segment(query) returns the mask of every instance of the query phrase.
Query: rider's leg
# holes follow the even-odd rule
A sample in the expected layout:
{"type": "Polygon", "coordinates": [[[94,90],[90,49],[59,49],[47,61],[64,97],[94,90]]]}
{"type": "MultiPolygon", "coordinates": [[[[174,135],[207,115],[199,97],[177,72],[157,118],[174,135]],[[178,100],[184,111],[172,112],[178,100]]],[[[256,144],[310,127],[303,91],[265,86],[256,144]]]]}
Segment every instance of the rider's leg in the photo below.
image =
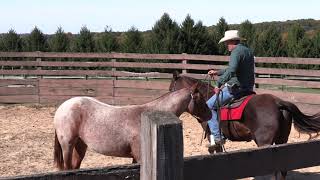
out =
{"type": "Polygon", "coordinates": [[[215,142],[221,141],[222,138],[223,140],[223,136],[222,134],[220,135],[219,123],[217,119],[217,114],[216,110],[212,109],[211,112],[212,110],[212,117],[208,122],[208,124],[211,134],[209,138],[210,138],[210,145],[214,145],[216,144],[215,142]]]}
{"type": "MultiPolygon", "coordinates": [[[[211,145],[214,145],[216,141],[217,142],[221,142],[222,138],[223,140],[223,135],[221,138],[220,134],[219,123],[217,118],[216,103],[217,96],[215,95],[211,97],[207,102],[208,107],[211,109],[212,113],[212,118],[208,121],[208,125],[210,129],[211,133],[210,139],[211,145]]],[[[233,96],[234,95],[230,94],[229,89],[226,87],[224,87],[219,94],[219,103],[222,104],[231,99],[233,96]]]]}

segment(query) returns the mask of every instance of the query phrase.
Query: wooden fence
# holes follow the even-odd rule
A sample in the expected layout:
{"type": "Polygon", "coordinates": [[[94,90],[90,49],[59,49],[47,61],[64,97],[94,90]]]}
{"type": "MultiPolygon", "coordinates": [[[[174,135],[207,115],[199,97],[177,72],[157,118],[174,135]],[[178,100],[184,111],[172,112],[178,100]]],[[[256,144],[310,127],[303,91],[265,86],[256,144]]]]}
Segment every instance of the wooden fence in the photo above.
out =
{"type": "MultiPolygon", "coordinates": [[[[172,75],[169,71],[180,70],[186,75],[200,79],[204,79],[207,69],[220,69],[225,68],[229,57],[225,56],[199,55],[177,54],[141,54],[119,53],[55,53],[33,52],[0,52],[0,90],[0,103],[59,103],[73,96],[92,96],[110,104],[137,104],[149,101],[167,92],[172,75]],[[142,68],[145,72],[143,73],[135,73],[142,68]]],[[[256,65],[256,82],[257,86],[256,91],[259,93],[270,93],[295,103],[299,106],[311,112],[319,109],[320,99],[320,71],[309,69],[291,69],[271,68],[261,67],[261,64],[281,64],[314,65],[319,67],[320,63],[320,59],[302,58],[270,58],[258,57],[255,59],[256,65]]]]}
{"type": "Polygon", "coordinates": [[[189,180],[234,179],[257,176],[262,176],[267,174],[271,174],[276,171],[286,171],[319,165],[320,163],[320,156],[317,156],[320,145],[320,141],[318,140],[259,148],[211,155],[188,157],[183,159],[183,138],[181,121],[176,116],[171,113],[163,112],[146,112],[142,115],[141,122],[141,137],[143,140],[141,146],[142,154],[141,152],[142,160],[141,167],[138,165],[133,165],[92,169],[84,169],[73,171],[67,171],[26,176],[0,178],[4,180],[10,179],[33,180],[66,180],[101,179],[124,180],[124,179],[133,180],[189,180]]]}

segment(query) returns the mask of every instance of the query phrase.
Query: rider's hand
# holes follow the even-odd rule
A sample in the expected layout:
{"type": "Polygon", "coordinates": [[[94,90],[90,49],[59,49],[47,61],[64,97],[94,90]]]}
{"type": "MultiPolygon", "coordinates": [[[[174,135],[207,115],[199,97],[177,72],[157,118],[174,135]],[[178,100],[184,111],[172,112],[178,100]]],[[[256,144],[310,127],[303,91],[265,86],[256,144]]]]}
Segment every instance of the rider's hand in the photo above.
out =
{"type": "Polygon", "coordinates": [[[218,74],[218,72],[214,70],[209,70],[208,73],[208,75],[213,76],[218,74]]]}
{"type": "Polygon", "coordinates": [[[214,90],[215,94],[218,94],[221,89],[217,87],[215,87],[214,90]]]}

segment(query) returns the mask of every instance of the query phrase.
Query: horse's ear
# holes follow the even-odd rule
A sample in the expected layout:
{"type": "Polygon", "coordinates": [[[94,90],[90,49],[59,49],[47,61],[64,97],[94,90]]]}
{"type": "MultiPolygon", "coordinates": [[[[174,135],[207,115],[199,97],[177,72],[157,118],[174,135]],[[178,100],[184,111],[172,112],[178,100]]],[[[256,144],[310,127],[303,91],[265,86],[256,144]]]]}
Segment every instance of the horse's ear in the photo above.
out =
{"type": "Polygon", "coordinates": [[[194,93],[196,93],[198,91],[198,87],[199,83],[198,82],[194,84],[193,84],[191,88],[191,92],[194,93]]]}
{"type": "Polygon", "coordinates": [[[173,73],[173,79],[177,80],[179,77],[179,73],[176,69],[173,73]]]}

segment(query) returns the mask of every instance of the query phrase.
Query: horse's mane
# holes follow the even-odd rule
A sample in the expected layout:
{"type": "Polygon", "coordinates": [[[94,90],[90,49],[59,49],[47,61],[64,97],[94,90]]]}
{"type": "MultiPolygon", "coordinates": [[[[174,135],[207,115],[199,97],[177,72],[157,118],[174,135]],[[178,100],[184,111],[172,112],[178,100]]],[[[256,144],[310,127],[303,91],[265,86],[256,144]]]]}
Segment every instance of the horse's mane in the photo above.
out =
{"type": "MultiPolygon", "coordinates": [[[[181,75],[180,77],[179,75],[179,78],[183,78],[188,81],[193,81],[194,83],[198,83],[199,87],[199,89],[204,88],[208,88],[208,82],[203,82],[202,80],[198,79],[188,76],[181,75]]],[[[209,86],[212,90],[214,88],[209,82],[209,86]]]]}
{"type": "Polygon", "coordinates": [[[93,101],[94,102],[104,106],[114,107],[117,108],[121,108],[121,106],[117,106],[108,104],[100,101],[97,99],[93,97],[84,96],[80,98],[83,98],[88,99],[93,101]]]}
{"type": "Polygon", "coordinates": [[[174,93],[177,93],[183,89],[175,91],[170,92],[170,91],[164,94],[159,97],[158,97],[155,99],[149,102],[146,103],[151,103],[159,100],[160,99],[166,98],[165,97],[170,95],[174,93]]]}
{"type": "MultiPolygon", "coordinates": [[[[184,78],[190,81],[198,82],[199,84],[203,86],[203,85],[207,85],[207,83],[202,81],[201,79],[197,79],[189,76],[181,75],[180,74],[179,78],[184,78]]],[[[213,88],[211,84],[209,85],[213,88]]]]}

